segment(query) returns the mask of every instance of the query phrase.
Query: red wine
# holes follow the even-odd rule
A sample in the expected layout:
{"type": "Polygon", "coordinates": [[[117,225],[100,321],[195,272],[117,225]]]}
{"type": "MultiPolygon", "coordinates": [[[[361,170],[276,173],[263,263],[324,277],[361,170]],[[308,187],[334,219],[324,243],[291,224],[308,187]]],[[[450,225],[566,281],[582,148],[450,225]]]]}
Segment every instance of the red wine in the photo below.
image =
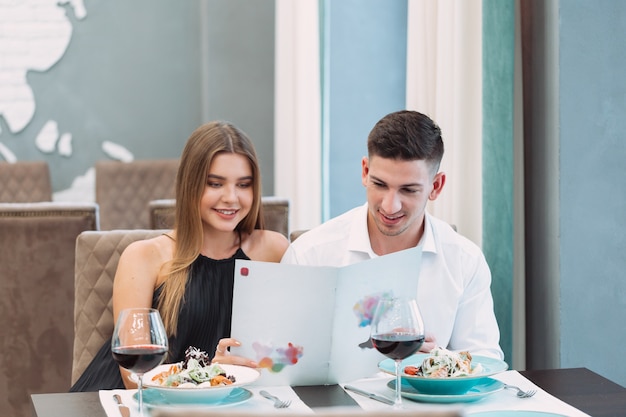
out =
{"type": "Polygon", "coordinates": [[[372,342],[374,346],[378,351],[386,356],[395,360],[404,359],[416,352],[422,345],[425,339],[424,335],[419,335],[407,333],[390,333],[388,334],[381,334],[372,337],[372,342]]]}
{"type": "Polygon", "coordinates": [[[112,348],[112,355],[115,361],[122,367],[132,372],[141,374],[153,369],[161,363],[167,352],[167,348],[156,345],[140,345],[136,346],[123,346],[112,348]]]}

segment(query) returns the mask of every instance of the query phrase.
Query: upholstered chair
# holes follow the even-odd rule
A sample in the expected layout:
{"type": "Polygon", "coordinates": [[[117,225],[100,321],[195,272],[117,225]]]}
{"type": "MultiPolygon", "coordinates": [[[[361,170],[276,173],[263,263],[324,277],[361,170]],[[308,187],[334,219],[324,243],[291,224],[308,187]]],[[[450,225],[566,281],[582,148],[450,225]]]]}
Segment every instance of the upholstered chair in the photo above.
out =
{"type": "Polygon", "coordinates": [[[289,239],[292,243],[294,241],[303,234],[309,230],[307,229],[301,229],[299,230],[295,230],[290,233],[289,239]]]}
{"type": "MultiPolygon", "coordinates": [[[[288,238],[289,228],[289,210],[290,206],[289,199],[273,196],[262,196],[262,206],[265,228],[269,230],[273,230],[281,233],[288,238]]],[[[174,222],[175,199],[159,199],[149,202],[150,227],[156,229],[172,229],[174,222]]]]}
{"type": "Polygon", "coordinates": [[[113,281],[121,253],[132,242],[157,236],[165,232],[158,230],[135,229],[131,230],[93,231],[81,233],[76,240],[75,249],[74,306],[74,326],[73,359],[71,375],[72,385],[78,379],[104,342],[110,338],[113,332],[112,297],[113,281]]]}
{"type": "Polygon", "coordinates": [[[0,316],[2,320],[0,332],[0,416],[31,417],[30,394],[64,392],[70,389],[72,364],[72,345],[74,337],[73,313],[74,299],[74,249],[77,236],[84,231],[98,229],[98,209],[95,203],[63,203],[42,202],[38,203],[0,203],[0,316]]]}
{"type": "Polygon", "coordinates": [[[47,202],[52,201],[52,193],[51,178],[48,164],[44,161],[19,161],[14,163],[0,162],[0,202],[5,203],[47,202]]]}
{"type": "Polygon", "coordinates": [[[150,227],[153,229],[172,229],[174,224],[175,210],[175,199],[158,199],[150,201],[148,207],[150,219],[150,227]]]}
{"type": "Polygon", "coordinates": [[[150,222],[148,206],[150,200],[175,198],[175,182],[179,163],[178,159],[163,159],[161,160],[138,160],[130,162],[108,161],[98,161],[95,165],[95,198],[100,207],[100,230],[127,229],[150,229],[150,222]]]}
{"type": "Polygon", "coordinates": [[[262,207],[265,226],[266,229],[276,231],[282,233],[285,237],[289,238],[289,212],[290,204],[289,199],[275,196],[262,196],[262,207]]]}

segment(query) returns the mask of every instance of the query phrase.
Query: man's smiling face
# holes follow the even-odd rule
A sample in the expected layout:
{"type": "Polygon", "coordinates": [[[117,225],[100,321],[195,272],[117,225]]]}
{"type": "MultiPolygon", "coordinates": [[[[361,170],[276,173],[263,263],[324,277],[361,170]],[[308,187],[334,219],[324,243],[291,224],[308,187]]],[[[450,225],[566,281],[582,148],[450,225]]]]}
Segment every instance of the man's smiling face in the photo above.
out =
{"type": "Polygon", "coordinates": [[[389,159],[374,155],[369,158],[364,158],[362,164],[362,181],[366,189],[368,205],[368,224],[370,228],[370,235],[377,232],[371,229],[372,222],[379,233],[385,236],[399,236],[406,233],[414,237],[421,237],[421,233],[425,210],[428,201],[436,198],[441,190],[445,178],[443,173],[434,173],[431,165],[423,160],[405,160],[389,159]]]}

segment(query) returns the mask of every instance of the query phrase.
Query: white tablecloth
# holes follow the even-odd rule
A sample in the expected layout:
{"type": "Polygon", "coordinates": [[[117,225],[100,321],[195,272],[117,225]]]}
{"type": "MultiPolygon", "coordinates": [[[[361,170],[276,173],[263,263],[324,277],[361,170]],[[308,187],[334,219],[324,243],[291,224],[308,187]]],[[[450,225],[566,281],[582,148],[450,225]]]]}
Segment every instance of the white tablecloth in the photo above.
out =
{"type": "MultiPolygon", "coordinates": [[[[571,417],[589,417],[587,414],[565,403],[541,389],[516,371],[507,371],[492,377],[507,384],[515,385],[525,390],[534,389],[538,391],[533,397],[524,399],[517,398],[514,390],[501,390],[485,397],[476,402],[455,404],[438,404],[424,403],[403,399],[404,407],[408,409],[423,410],[436,409],[462,409],[470,417],[472,412],[504,410],[520,410],[549,412],[571,417]]],[[[113,399],[113,394],[118,393],[122,398],[123,402],[131,408],[131,417],[138,416],[136,403],[133,399],[136,390],[104,390],[99,392],[101,403],[108,417],[121,417],[117,405],[113,399]]],[[[269,414],[274,414],[277,410],[273,408],[272,402],[262,397],[257,393],[264,387],[246,387],[254,394],[252,398],[246,402],[228,407],[222,410],[254,411],[263,413],[266,409],[269,414]]],[[[292,413],[314,414],[314,413],[297,395],[290,386],[272,386],[264,389],[284,400],[291,400],[293,404],[287,409],[292,413]]],[[[394,392],[387,387],[387,383],[391,378],[385,374],[380,374],[375,377],[357,380],[349,384],[367,391],[393,398],[394,392]]],[[[388,410],[390,406],[348,391],[351,396],[355,399],[362,409],[367,411],[380,410],[388,410]]]]}
{"type": "MultiPolygon", "coordinates": [[[[466,414],[470,417],[472,412],[484,411],[511,410],[539,411],[559,414],[570,417],[584,417],[589,415],[549,394],[534,384],[515,370],[498,374],[492,377],[510,385],[515,385],[525,390],[534,389],[538,392],[532,397],[523,399],[517,398],[514,390],[505,389],[494,393],[474,402],[450,405],[446,404],[429,404],[403,399],[404,407],[418,410],[437,409],[449,407],[462,408],[466,414]]],[[[393,400],[394,392],[386,386],[390,379],[388,375],[384,376],[381,375],[373,378],[363,379],[350,384],[366,391],[384,395],[393,400]]],[[[382,409],[389,406],[356,394],[350,393],[363,409],[367,410],[382,409]]]]}
{"type": "MultiPolygon", "coordinates": [[[[313,410],[306,405],[289,386],[274,386],[269,388],[257,387],[245,387],[254,394],[251,399],[240,404],[235,405],[222,408],[219,410],[235,409],[239,411],[249,410],[262,413],[266,409],[269,414],[277,411],[286,410],[306,414],[314,414],[313,410]],[[284,409],[278,410],[273,407],[273,403],[269,400],[262,397],[258,392],[263,389],[283,400],[291,400],[291,404],[288,409],[284,409]]],[[[113,399],[113,395],[117,393],[121,396],[123,403],[131,408],[131,417],[139,417],[137,403],[133,397],[137,390],[101,390],[99,393],[100,401],[108,417],[121,417],[117,404],[113,399]]]]}

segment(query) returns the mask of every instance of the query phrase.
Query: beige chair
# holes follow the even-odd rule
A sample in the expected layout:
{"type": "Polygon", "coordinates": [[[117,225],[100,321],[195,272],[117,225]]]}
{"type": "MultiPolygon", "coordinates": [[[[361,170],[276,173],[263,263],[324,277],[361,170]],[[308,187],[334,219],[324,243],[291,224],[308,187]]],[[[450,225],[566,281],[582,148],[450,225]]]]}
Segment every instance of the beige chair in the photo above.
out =
{"type": "Polygon", "coordinates": [[[291,232],[289,238],[291,242],[295,241],[296,239],[309,230],[310,229],[302,229],[300,230],[295,230],[291,232]]]}
{"type": "Polygon", "coordinates": [[[266,229],[276,231],[282,233],[285,237],[289,238],[289,212],[290,204],[288,199],[275,196],[262,196],[262,207],[265,226],[266,229]]]}
{"type": "Polygon", "coordinates": [[[0,315],[2,319],[0,330],[0,416],[26,417],[31,415],[30,394],[64,392],[68,391],[71,383],[73,330],[74,268],[74,249],[77,236],[84,231],[98,229],[98,206],[93,203],[63,203],[42,202],[38,203],[0,203],[0,315]]]}
{"type": "MultiPolygon", "coordinates": [[[[265,229],[277,231],[281,233],[288,238],[289,226],[289,210],[290,204],[288,199],[274,196],[262,196],[262,207],[265,225],[265,229]]],[[[148,206],[150,215],[150,227],[154,229],[172,229],[174,221],[175,199],[158,199],[150,202],[148,206]]]]}
{"type": "Polygon", "coordinates": [[[127,229],[150,229],[150,222],[148,206],[150,201],[158,199],[167,199],[175,197],[175,182],[179,163],[178,159],[164,159],[160,160],[138,160],[130,162],[108,161],[100,161],[95,164],[95,193],[96,201],[100,207],[100,224],[101,230],[127,229]]]}
{"type": "Polygon", "coordinates": [[[150,201],[148,207],[150,219],[150,227],[153,229],[172,229],[174,224],[175,212],[175,199],[158,199],[150,201]]]}
{"type": "Polygon", "coordinates": [[[76,240],[75,247],[74,313],[73,361],[71,375],[71,380],[73,385],[101,347],[104,342],[109,339],[113,331],[112,294],[113,281],[120,255],[127,246],[132,242],[157,236],[165,232],[160,230],[135,229],[131,230],[93,231],[81,233],[76,240]]]}
{"type": "Polygon", "coordinates": [[[50,173],[48,164],[44,161],[21,161],[14,163],[0,162],[0,202],[7,203],[48,202],[52,201],[52,190],[50,173]]]}

